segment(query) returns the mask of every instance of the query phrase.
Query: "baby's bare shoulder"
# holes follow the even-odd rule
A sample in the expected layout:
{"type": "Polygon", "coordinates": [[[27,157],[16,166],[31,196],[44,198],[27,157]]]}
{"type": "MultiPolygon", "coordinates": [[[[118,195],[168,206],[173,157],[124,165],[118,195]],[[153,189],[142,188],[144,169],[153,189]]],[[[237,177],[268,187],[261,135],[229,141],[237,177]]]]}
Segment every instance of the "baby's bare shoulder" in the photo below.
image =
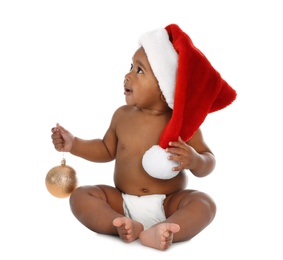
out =
{"type": "Polygon", "coordinates": [[[119,112],[122,113],[126,113],[131,111],[135,108],[133,106],[125,105],[121,106],[115,111],[119,113],[119,112]]]}
{"type": "Polygon", "coordinates": [[[113,114],[111,122],[113,123],[111,124],[116,124],[118,122],[124,121],[134,109],[133,107],[127,105],[123,105],[125,106],[122,106],[116,109],[116,110],[113,114]]]}
{"type": "Polygon", "coordinates": [[[122,117],[120,116],[128,115],[128,114],[136,112],[137,108],[133,106],[124,105],[120,107],[114,112],[113,117],[122,117]]]}

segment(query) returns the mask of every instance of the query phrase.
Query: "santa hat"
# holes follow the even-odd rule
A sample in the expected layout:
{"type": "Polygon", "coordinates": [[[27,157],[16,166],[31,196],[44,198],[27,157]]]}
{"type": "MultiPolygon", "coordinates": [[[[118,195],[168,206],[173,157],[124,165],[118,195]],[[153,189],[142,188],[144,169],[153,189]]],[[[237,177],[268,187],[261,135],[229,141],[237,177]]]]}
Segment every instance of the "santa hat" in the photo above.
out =
{"type": "Polygon", "coordinates": [[[168,179],[175,177],[179,172],[171,170],[176,166],[176,162],[168,160],[168,154],[165,150],[169,145],[169,141],[177,141],[179,136],[186,142],[190,139],[206,118],[207,114],[224,108],[232,103],[236,97],[236,93],[212,66],[202,52],[195,47],[190,37],[175,24],[171,24],[166,27],[145,33],[139,38],[139,43],[144,49],[154,74],[158,81],[161,90],[169,107],[173,109],[172,116],[170,120],[165,127],[160,137],[159,144],[152,147],[144,154],[142,162],[143,167],[148,174],[155,178],[168,179]]]}

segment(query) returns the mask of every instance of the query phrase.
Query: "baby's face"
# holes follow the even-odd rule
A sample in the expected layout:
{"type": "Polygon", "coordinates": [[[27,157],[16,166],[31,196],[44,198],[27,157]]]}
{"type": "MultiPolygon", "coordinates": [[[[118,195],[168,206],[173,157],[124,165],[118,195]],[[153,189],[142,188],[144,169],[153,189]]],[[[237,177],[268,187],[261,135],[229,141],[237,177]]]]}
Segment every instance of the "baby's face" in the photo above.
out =
{"type": "Polygon", "coordinates": [[[126,101],[128,105],[133,105],[143,109],[160,109],[160,102],[165,103],[161,99],[161,92],[159,87],[158,82],[154,74],[148,61],[147,57],[143,48],[141,46],[135,53],[133,57],[130,72],[125,75],[124,88],[125,92],[124,93],[126,97],[126,101]]]}

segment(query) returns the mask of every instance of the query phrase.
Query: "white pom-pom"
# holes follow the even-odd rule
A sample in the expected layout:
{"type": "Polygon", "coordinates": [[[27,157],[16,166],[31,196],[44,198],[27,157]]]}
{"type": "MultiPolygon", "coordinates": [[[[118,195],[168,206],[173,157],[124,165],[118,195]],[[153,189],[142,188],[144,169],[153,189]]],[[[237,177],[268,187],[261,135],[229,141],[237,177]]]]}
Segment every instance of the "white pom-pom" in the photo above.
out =
{"type": "Polygon", "coordinates": [[[146,172],[151,176],[155,178],[164,179],[170,179],[176,176],[179,172],[177,171],[173,171],[172,168],[180,165],[176,161],[168,160],[168,156],[169,154],[162,148],[158,145],[154,145],[148,150],[146,152],[143,157],[142,162],[143,167],[146,172]]]}

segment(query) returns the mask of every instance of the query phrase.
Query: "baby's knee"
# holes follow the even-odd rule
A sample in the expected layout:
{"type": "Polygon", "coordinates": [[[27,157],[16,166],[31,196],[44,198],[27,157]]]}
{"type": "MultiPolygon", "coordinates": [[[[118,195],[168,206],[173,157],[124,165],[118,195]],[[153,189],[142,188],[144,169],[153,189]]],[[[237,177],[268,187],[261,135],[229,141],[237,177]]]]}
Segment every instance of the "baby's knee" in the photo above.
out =
{"type": "Polygon", "coordinates": [[[210,218],[210,223],[213,220],[216,214],[217,208],[215,201],[207,194],[202,192],[199,192],[199,198],[205,208],[206,208],[207,214],[210,218]]]}
{"type": "Polygon", "coordinates": [[[83,197],[88,196],[98,197],[102,197],[104,196],[104,192],[102,190],[99,186],[91,186],[87,185],[85,186],[80,186],[75,189],[70,196],[70,200],[74,200],[79,199],[80,201],[83,197]]]}
{"type": "Polygon", "coordinates": [[[69,200],[69,201],[71,208],[75,207],[76,204],[80,201],[82,196],[83,196],[84,192],[84,191],[83,187],[77,187],[71,194],[69,200]]]}
{"type": "Polygon", "coordinates": [[[199,191],[194,191],[188,195],[188,199],[187,203],[196,203],[198,204],[198,208],[200,208],[204,211],[206,216],[207,216],[209,224],[212,220],[213,220],[216,214],[217,209],[215,201],[207,194],[199,191]]]}
{"type": "Polygon", "coordinates": [[[83,192],[83,187],[77,187],[70,195],[70,200],[74,199],[75,198],[80,194],[81,194],[82,190],[83,192]]]}
{"type": "Polygon", "coordinates": [[[70,196],[69,200],[71,208],[73,208],[79,205],[83,205],[88,199],[90,197],[98,197],[103,195],[103,193],[100,189],[99,187],[93,186],[79,186],[74,190],[70,196]]]}

